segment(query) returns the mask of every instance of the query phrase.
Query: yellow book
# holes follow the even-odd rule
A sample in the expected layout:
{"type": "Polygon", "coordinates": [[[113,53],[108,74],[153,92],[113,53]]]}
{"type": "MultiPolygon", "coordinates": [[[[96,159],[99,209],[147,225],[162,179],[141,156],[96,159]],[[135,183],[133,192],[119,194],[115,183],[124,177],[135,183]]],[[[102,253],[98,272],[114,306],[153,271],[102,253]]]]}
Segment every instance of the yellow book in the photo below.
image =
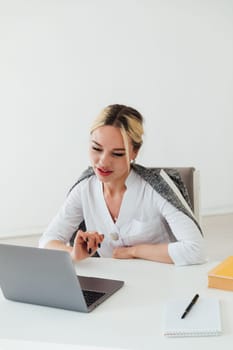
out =
{"type": "Polygon", "coordinates": [[[226,290],[232,290],[233,292],[233,256],[230,256],[227,258],[208,273],[208,287],[226,290]]]}

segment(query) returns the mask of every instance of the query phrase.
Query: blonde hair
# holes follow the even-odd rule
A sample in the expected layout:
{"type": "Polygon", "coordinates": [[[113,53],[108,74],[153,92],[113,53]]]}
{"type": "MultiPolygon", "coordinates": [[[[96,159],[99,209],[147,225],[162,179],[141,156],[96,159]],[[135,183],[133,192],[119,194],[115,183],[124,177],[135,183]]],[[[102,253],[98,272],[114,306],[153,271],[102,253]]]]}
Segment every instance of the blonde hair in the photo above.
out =
{"type": "Polygon", "coordinates": [[[123,139],[124,144],[126,151],[126,156],[129,164],[130,164],[128,139],[130,139],[134,150],[138,151],[143,143],[142,136],[144,132],[143,125],[143,118],[141,114],[135,109],[124,105],[114,104],[106,107],[101,112],[94,121],[91,127],[91,133],[96,129],[102,126],[110,125],[120,129],[123,139]]]}

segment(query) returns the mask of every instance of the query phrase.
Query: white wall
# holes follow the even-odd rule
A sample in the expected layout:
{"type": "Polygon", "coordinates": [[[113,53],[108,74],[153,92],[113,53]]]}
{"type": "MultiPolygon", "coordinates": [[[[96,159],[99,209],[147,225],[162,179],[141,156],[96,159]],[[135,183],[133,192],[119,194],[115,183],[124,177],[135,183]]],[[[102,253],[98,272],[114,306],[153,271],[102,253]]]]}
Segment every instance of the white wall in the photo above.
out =
{"type": "Polygon", "coordinates": [[[139,109],[146,119],[146,132],[144,146],[138,161],[146,165],[195,166],[201,171],[202,214],[220,213],[233,210],[233,104],[232,100],[233,86],[233,2],[229,0],[72,0],[0,0],[0,116],[1,120],[0,135],[1,168],[0,173],[0,236],[39,232],[46,226],[63,201],[69,188],[88,163],[88,136],[90,123],[103,106],[112,103],[124,103],[139,109]]]}

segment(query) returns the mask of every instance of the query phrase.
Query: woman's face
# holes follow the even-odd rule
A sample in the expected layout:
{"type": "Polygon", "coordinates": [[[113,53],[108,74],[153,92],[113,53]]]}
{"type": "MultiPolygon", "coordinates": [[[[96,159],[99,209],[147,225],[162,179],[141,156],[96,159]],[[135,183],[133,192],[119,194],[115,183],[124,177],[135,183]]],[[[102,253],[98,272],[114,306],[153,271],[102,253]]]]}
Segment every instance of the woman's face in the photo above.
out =
{"type": "MultiPolygon", "coordinates": [[[[101,181],[106,183],[109,182],[113,182],[124,181],[128,175],[129,171],[125,147],[122,135],[119,128],[112,126],[103,126],[94,130],[91,135],[90,146],[90,159],[95,173],[100,180],[101,181]]],[[[133,149],[131,142],[129,142],[129,160],[136,158],[136,153],[133,149]]]]}

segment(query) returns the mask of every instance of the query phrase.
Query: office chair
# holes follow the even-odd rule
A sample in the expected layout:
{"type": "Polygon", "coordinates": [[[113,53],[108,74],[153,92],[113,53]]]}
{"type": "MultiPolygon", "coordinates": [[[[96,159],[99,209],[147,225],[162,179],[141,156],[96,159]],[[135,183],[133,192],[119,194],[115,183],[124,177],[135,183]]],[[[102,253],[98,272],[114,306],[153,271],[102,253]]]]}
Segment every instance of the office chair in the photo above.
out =
{"type": "Polygon", "coordinates": [[[193,213],[198,223],[200,224],[200,219],[201,221],[200,214],[200,175],[199,171],[194,168],[195,167],[164,167],[160,169],[164,169],[166,172],[166,169],[173,169],[178,171],[187,189],[191,204],[193,213]]]}

